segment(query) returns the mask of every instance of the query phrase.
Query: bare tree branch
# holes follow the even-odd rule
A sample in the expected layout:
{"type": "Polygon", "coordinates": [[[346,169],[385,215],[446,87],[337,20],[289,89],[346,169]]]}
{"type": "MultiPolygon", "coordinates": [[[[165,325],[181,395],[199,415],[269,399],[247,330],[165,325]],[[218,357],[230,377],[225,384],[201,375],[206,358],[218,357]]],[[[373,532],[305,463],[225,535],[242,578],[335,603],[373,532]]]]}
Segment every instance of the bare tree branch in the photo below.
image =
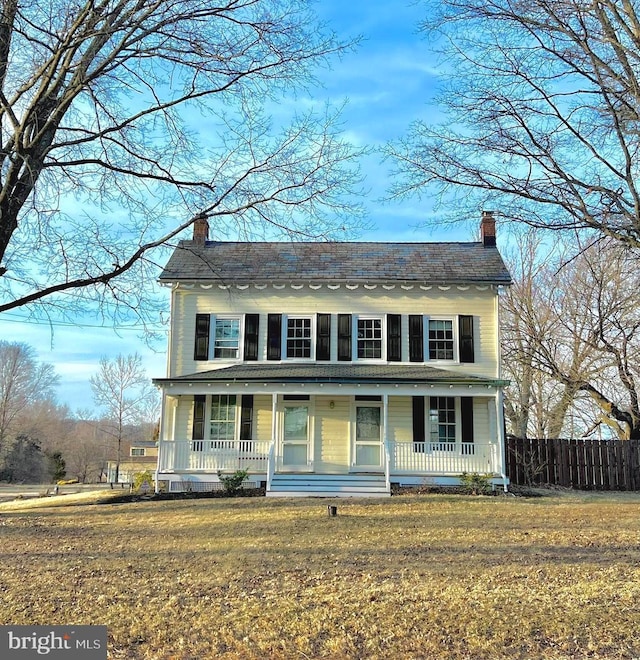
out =
{"type": "Polygon", "coordinates": [[[499,208],[504,218],[536,228],[596,232],[633,247],[640,246],[640,200],[638,158],[640,151],[640,85],[639,12],[636,0],[596,0],[589,2],[577,0],[443,0],[441,13],[429,18],[429,30],[435,31],[442,45],[446,77],[436,102],[446,118],[440,125],[417,121],[405,139],[388,147],[388,154],[395,160],[397,177],[391,195],[430,194],[452,207],[460,218],[462,209],[476,215],[478,206],[499,208]]]}
{"type": "Polygon", "coordinates": [[[136,290],[156,277],[150,253],[174,240],[201,213],[212,219],[212,231],[220,238],[246,230],[259,235],[269,232],[323,238],[347,235],[361,223],[361,207],[350,194],[359,186],[358,152],[340,137],[338,113],[328,109],[303,114],[288,111],[314,82],[314,69],[349,47],[319,25],[305,0],[227,0],[216,4],[185,0],[82,0],[78,3],[67,0],[0,0],[0,312],[24,306],[70,317],[93,301],[146,315],[143,298],[136,290]],[[291,120],[274,127],[266,110],[276,101],[291,120]]]}

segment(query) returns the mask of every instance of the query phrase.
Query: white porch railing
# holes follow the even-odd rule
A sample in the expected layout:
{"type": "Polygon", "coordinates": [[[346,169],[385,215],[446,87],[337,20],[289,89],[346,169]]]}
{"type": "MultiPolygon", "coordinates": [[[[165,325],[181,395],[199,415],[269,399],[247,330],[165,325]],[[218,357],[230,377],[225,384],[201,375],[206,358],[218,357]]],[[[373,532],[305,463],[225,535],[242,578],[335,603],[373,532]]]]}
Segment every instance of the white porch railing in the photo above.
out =
{"type": "Polygon", "coordinates": [[[158,472],[200,471],[217,473],[217,471],[234,472],[245,468],[251,472],[265,473],[267,469],[268,454],[271,442],[247,441],[225,441],[194,440],[190,441],[164,441],[159,443],[158,462],[158,472]]]}
{"type": "MultiPolygon", "coordinates": [[[[497,443],[423,443],[389,441],[381,445],[383,463],[379,469],[387,481],[393,475],[458,475],[462,473],[499,474],[501,470],[497,443]]],[[[282,457],[277,455],[275,444],[270,441],[212,441],[208,440],[184,441],[160,441],[158,456],[158,469],[160,473],[169,472],[197,471],[214,473],[218,471],[231,472],[242,469],[265,474],[269,481],[273,473],[283,469],[282,457]]],[[[311,461],[303,471],[315,472],[311,461]]],[[[341,468],[348,469],[347,464],[343,466],[335,465],[332,471],[341,468]]]]}
{"type": "Polygon", "coordinates": [[[499,472],[497,445],[490,443],[459,443],[423,442],[419,443],[409,442],[391,442],[391,474],[437,474],[458,475],[463,472],[485,474],[494,474],[499,472]]]}

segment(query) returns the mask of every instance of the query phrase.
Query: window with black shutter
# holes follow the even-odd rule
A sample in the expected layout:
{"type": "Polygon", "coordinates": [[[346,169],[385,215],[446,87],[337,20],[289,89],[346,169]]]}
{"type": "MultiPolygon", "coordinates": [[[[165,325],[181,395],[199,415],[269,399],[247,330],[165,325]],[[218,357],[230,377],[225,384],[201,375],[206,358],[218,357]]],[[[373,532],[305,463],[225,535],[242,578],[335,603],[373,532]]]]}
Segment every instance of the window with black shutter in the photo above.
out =
{"type": "Polygon", "coordinates": [[[194,360],[208,360],[209,356],[210,314],[196,314],[195,337],[194,360]]]}
{"type": "Polygon", "coordinates": [[[387,322],[387,350],[386,352],[388,361],[401,361],[402,357],[401,334],[401,315],[397,314],[387,314],[386,320],[387,322]]]}
{"type": "Polygon", "coordinates": [[[282,314],[269,314],[268,317],[267,340],[267,360],[281,360],[282,332],[282,314]]]}
{"type": "Polygon", "coordinates": [[[351,361],[352,357],[352,318],[351,314],[338,314],[338,361],[351,361]]]}
{"type": "Polygon", "coordinates": [[[331,323],[331,314],[322,313],[317,315],[317,326],[316,349],[316,360],[321,361],[326,361],[330,360],[330,345],[331,323]]]}
{"type": "Polygon", "coordinates": [[[412,362],[424,362],[424,323],[422,315],[409,315],[409,360],[412,362]]]}

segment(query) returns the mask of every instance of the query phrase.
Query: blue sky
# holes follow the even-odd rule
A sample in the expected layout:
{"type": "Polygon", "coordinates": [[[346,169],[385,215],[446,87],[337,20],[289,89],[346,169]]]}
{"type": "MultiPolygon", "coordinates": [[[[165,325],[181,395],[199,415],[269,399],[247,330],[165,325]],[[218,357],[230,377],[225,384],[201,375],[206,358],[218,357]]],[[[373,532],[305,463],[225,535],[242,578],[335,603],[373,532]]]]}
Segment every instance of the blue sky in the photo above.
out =
{"type": "MultiPolygon", "coordinates": [[[[434,90],[436,67],[434,58],[418,31],[418,24],[425,16],[427,3],[380,0],[353,0],[348,3],[331,0],[318,2],[318,14],[343,38],[363,36],[359,47],[334,64],[333,70],[319,72],[324,86],[314,91],[313,100],[322,105],[327,99],[337,105],[346,100],[343,119],[346,136],[356,144],[378,146],[403,135],[412,121],[419,118],[429,121],[437,119],[437,108],[429,104],[434,90]]],[[[100,357],[139,352],[149,377],[162,377],[165,371],[165,346],[159,343],[152,349],[146,345],[137,327],[122,327],[117,330],[93,326],[53,325],[23,322],[24,315],[17,310],[0,315],[0,340],[25,342],[36,348],[40,360],[53,364],[61,379],[58,395],[59,402],[68,405],[72,411],[94,407],[88,379],[98,371],[100,357]]],[[[373,230],[361,236],[361,240],[475,240],[474,232],[463,228],[415,228],[430,217],[429,203],[417,199],[398,203],[381,203],[388,184],[388,166],[381,162],[379,155],[370,155],[363,163],[365,187],[369,192],[366,205],[373,230]]]]}

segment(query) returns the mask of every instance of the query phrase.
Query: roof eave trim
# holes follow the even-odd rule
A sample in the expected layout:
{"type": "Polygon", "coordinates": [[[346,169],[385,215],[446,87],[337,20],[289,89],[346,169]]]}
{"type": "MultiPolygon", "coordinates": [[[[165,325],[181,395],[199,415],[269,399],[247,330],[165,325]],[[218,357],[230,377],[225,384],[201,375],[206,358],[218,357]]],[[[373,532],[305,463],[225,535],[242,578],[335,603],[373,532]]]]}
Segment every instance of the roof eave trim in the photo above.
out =
{"type": "Polygon", "coordinates": [[[396,378],[338,377],[282,377],[268,377],[225,378],[194,378],[184,377],[152,379],[153,384],[158,386],[169,385],[200,385],[210,383],[222,384],[229,383],[237,384],[250,383],[265,383],[274,384],[283,383],[300,384],[304,383],[317,384],[323,383],[334,384],[356,384],[360,383],[369,385],[373,384],[388,385],[394,384],[449,385],[456,385],[505,387],[511,384],[509,380],[478,377],[474,379],[438,378],[396,378]]]}

